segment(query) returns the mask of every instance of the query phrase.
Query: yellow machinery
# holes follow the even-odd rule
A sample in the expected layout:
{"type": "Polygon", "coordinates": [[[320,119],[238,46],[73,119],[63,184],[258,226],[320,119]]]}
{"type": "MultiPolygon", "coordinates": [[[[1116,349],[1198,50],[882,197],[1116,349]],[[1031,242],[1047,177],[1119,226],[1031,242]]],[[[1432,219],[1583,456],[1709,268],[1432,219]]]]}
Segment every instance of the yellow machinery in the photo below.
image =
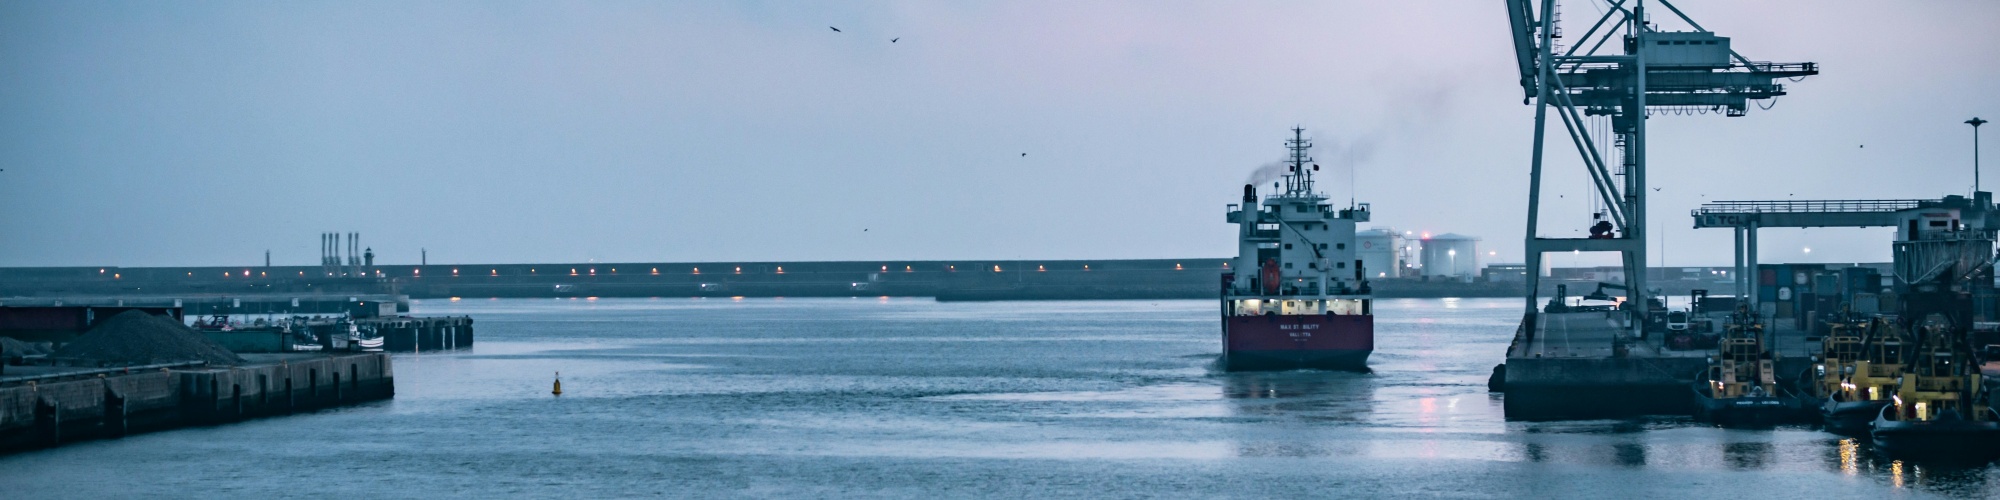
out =
{"type": "Polygon", "coordinates": [[[1826,430],[1839,434],[1864,435],[1868,433],[1872,423],[1897,390],[1897,377],[1901,375],[1907,337],[1892,318],[1877,317],[1862,322],[1844,321],[1834,324],[1832,331],[1823,341],[1822,362],[1815,389],[1820,402],[1820,416],[1826,430]]]}
{"type": "Polygon", "coordinates": [[[1726,324],[1715,354],[1710,360],[1703,380],[1695,382],[1696,418],[1725,425],[1772,425],[1793,420],[1804,415],[1802,402],[1788,391],[1779,389],[1775,375],[1776,356],[1767,350],[1764,340],[1764,328],[1747,309],[1739,308],[1726,324]]]}
{"type": "Polygon", "coordinates": [[[1710,361],[1708,369],[1708,397],[1716,399],[1736,398],[1754,395],[1765,396],[1777,394],[1773,360],[1764,355],[1763,328],[1747,310],[1740,309],[1731,318],[1718,342],[1718,352],[1710,361]]]}
{"type": "Polygon", "coordinates": [[[1889,318],[1877,318],[1870,321],[1867,335],[1861,346],[1861,355],[1838,381],[1841,394],[1839,399],[1843,401],[1873,401],[1889,399],[1897,390],[1896,379],[1902,372],[1904,351],[1908,341],[1907,335],[1889,318]]]}
{"type": "Polygon", "coordinates": [[[1843,311],[1842,315],[1829,323],[1829,333],[1822,338],[1822,348],[1815,366],[1815,377],[1810,377],[1817,382],[1808,388],[1813,397],[1825,397],[1842,390],[1847,376],[1861,359],[1863,348],[1863,339],[1869,328],[1871,321],[1857,318],[1843,311]]]}
{"type": "Polygon", "coordinates": [[[2000,452],[2000,418],[1988,407],[1982,394],[1982,377],[1965,340],[1966,330],[1952,327],[1949,322],[1928,321],[1918,331],[1918,340],[1899,378],[1891,403],[1880,410],[1869,433],[1876,447],[1892,455],[1937,457],[1944,456],[1966,456],[1988,461],[2000,452]]]}
{"type": "Polygon", "coordinates": [[[1921,342],[1913,354],[1910,364],[1903,370],[1893,398],[1896,411],[1883,413],[1888,420],[1932,421],[1945,414],[1954,414],[1959,418],[1977,421],[1992,420],[1979,393],[1982,387],[1981,375],[1972,352],[1959,342],[1946,325],[1930,324],[1921,328],[1921,342]]]}

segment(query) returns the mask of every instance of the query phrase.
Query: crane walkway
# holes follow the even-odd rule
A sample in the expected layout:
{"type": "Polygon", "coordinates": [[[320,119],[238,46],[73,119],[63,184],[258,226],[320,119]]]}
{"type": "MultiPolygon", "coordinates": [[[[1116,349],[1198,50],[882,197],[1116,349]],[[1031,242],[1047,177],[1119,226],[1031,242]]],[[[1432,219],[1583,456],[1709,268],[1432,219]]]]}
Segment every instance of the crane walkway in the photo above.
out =
{"type": "Polygon", "coordinates": [[[1696,228],[1849,227],[1875,227],[1896,226],[1899,212],[1925,207],[1936,200],[1896,199],[1879,200],[1795,200],[1727,201],[1711,202],[1691,211],[1696,228]]]}

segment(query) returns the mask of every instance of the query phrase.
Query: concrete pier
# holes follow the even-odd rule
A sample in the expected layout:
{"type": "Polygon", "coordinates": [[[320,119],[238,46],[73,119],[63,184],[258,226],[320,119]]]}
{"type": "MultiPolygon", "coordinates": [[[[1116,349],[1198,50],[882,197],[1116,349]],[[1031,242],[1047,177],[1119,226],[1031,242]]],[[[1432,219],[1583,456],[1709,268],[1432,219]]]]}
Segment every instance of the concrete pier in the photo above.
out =
{"type": "Polygon", "coordinates": [[[474,342],[473,321],[470,317],[403,317],[392,317],[357,319],[355,325],[366,333],[371,332],[381,336],[384,342],[383,349],[392,352],[416,352],[471,348],[474,342]]]}
{"type": "Polygon", "coordinates": [[[381,353],[351,354],[244,354],[250,363],[239,366],[170,365],[111,369],[84,369],[68,367],[10,367],[9,376],[0,379],[0,454],[44,447],[81,440],[119,437],[127,434],[195,425],[208,425],[391,398],[394,394],[393,373],[389,356],[381,353]]]}
{"type": "MultiPolygon", "coordinates": [[[[1621,312],[1566,312],[1526,314],[1508,351],[1504,377],[1504,409],[1508,419],[1529,420],[1612,418],[1646,415],[1691,415],[1694,405],[1692,386],[1706,367],[1710,349],[1677,351],[1661,348],[1658,338],[1629,340],[1620,348],[1616,338],[1627,329],[1620,324],[1621,312]]],[[[1773,330],[1771,342],[1779,357],[1776,369],[1782,383],[1786,383],[1811,366],[1810,357],[1820,349],[1803,331],[1773,330]]]]}

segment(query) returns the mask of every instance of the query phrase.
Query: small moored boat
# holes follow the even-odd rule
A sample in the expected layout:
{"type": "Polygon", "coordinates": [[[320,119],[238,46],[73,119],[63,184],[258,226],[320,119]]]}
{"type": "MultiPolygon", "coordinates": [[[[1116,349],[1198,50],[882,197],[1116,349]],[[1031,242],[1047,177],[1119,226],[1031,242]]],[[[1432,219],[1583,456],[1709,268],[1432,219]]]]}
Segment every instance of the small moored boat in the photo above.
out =
{"type": "Polygon", "coordinates": [[[1982,378],[1970,347],[1964,340],[1968,337],[1966,329],[1955,327],[1938,314],[1917,330],[1918,342],[1910,361],[1897,379],[1896,390],[1889,403],[1879,410],[1870,434],[1877,448],[1893,456],[1986,459],[2000,457],[2000,416],[1987,405],[1982,378]]]}
{"type": "Polygon", "coordinates": [[[1698,419],[1723,425],[1740,426],[1770,426],[1797,420],[1803,413],[1803,403],[1789,392],[1782,392],[1776,380],[1774,356],[1766,349],[1762,336],[1763,328],[1746,308],[1741,307],[1732,315],[1704,374],[1693,386],[1698,419]]]}
{"type": "Polygon", "coordinates": [[[1802,376],[1802,394],[1820,401],[1819,416],[1826,430],[1837,434],[1866,436],[1881,408],[1890,403],[1890,396],[1895,390],[1894,381],[1901,368],[1905,336],[1892,320],[1880,317],[1861,319],[1849,314],[1844,314],[1831,322],[1829,334],[1822,340],[1822,350],[1810,376],[1802,376]]]}

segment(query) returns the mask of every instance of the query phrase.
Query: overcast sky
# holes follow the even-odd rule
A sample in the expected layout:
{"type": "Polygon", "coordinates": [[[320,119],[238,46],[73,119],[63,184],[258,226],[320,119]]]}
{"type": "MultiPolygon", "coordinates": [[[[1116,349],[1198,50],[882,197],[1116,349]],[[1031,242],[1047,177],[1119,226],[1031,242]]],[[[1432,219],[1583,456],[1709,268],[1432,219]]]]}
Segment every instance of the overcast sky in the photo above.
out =
{"type": "MultiPolygon", "coordinates": [[[[1376,226],[1480,236],[1495,261],[1519,262],[1533,107],[1522,105],[1504,11],[1498,1],[1376,2],[132,2],[10,1],[0,5],[0,266],[235,265],[316,263],[318,232],[358,230],[384,263],[414,263],[423,247],[435,262],[806,260],[1222,257],[1234,252],[1233,229],[1222,217],[1251,170],[1282,155],[1288,127],[1303,125],[1317,142],[1328,194],[1373,204],[1376,226]]],[[[1728,230],[1692,231],[1686,211],[1709,199],[1933,198],[1971,191],[1971,116],[2000,119],[2000,2],[1686,1],[1676,4],[1752,60],[1821,62],[1823,75],[1787,85],[1792,94],[1746,117],[1674,116],[1649,121],[1656,230],[1664,230],[1669,265],[1727,265],[1728,230]]],[[[1763,261],[1887,261],[1888,230],[1767,230],[1763,261]]],[[[1552,142],[1546,235],[1578,237],[1589,223],[1584,176],[1566,143],[1552,142]]],[[[1564,18],[1579,36],[1600,7],[1570,0],[1564,18]]]]}

